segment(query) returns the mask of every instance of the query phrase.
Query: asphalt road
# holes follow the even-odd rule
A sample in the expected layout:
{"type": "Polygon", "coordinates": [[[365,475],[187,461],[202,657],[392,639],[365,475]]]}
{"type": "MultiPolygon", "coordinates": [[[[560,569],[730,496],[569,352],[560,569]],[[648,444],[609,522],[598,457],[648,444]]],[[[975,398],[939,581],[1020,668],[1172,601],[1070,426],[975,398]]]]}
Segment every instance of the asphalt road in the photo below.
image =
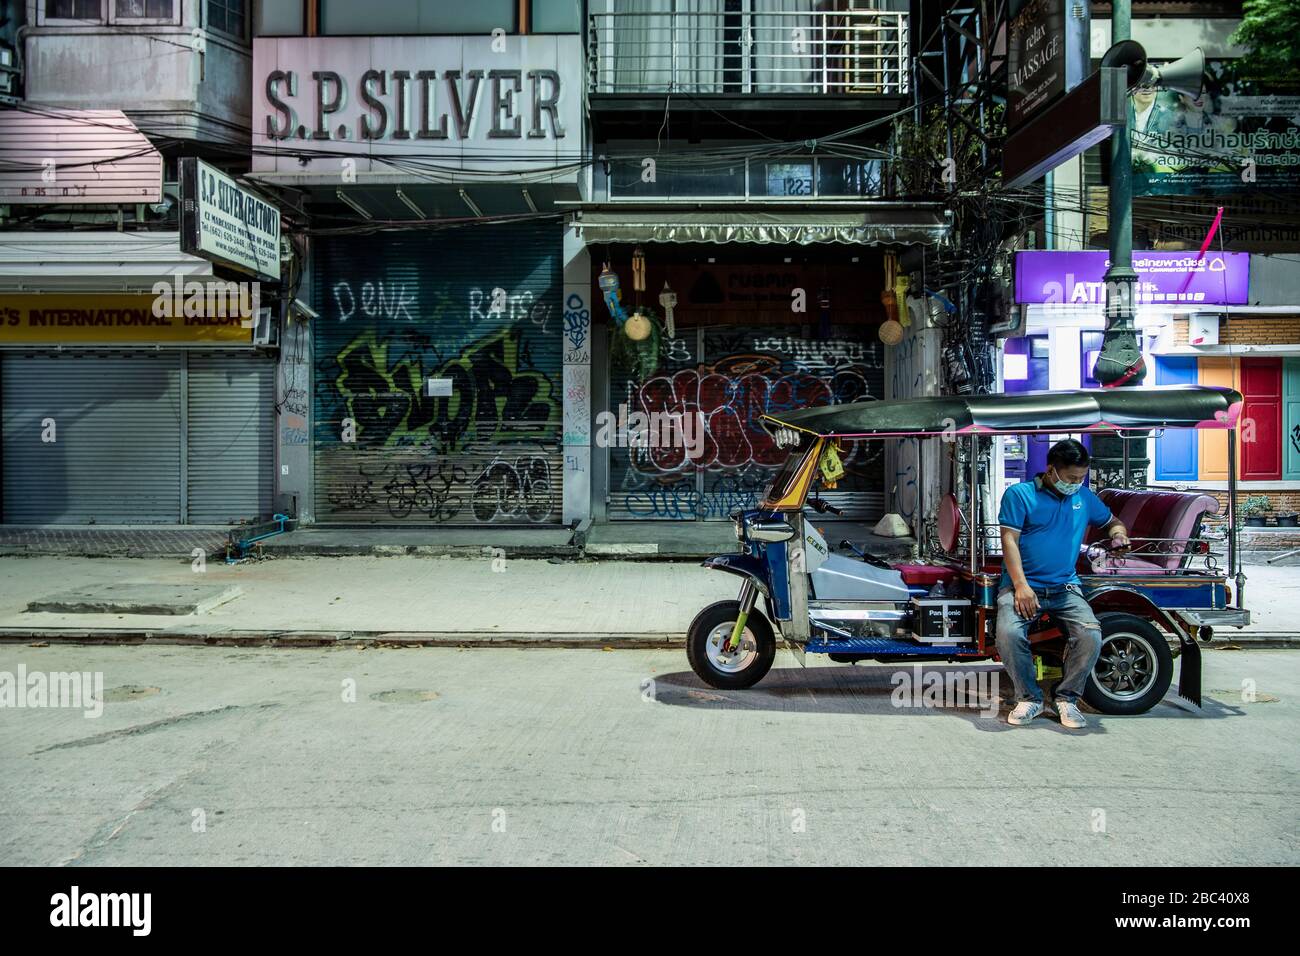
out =
{"type": "Polygon", "coordinates": [[[0,645],[0,673],[102,672],[105,704],[97,719],[73,708],[0,708],[0,863],[57,865],[374,864],[960,864],[1003,868],[1020,864],[1295,864],[1300,861],[1297,739],[1300,654],[1285,649],[1206,652],[1207,700],[1200,714],[1172,696],[1141,718],[1093,717],[1088,731],[1068,732],[1048,716],[1022,729],[973,708],[894,707],[896,665],[826,665],[800,670],[783,650],[767,680],[748,692],[719,692],[698,683],[679,652],[623,650],[390,649],[264,650],[222,648],[0,645]]]}

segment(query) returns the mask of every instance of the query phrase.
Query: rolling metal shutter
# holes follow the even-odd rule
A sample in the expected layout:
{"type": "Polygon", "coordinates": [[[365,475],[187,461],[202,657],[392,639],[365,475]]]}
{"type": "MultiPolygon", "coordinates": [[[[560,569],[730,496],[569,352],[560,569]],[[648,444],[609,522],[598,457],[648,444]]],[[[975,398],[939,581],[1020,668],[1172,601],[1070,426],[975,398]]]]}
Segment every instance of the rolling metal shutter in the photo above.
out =
{"type": "Polygon", "coordinates": [[[562,519],[561,385],[562,327],[561,226],[549,222],[472,226],[429,233],[327,240],[317,244],[313,266],[315,303],[320,314],[314,333],[316,371],[314,440],[315,510],[319,523],[373,523],[459,526],[556,524],[562,519]],[[431,395],[425,385],[430,378],[439,383],[431,395]]]}
{"type": "MultiPolygon", "coordinates": [[[[656,370],[644,376],[616,360],[611,366],[609,408],[617,417],[622,405],[631,413],[701,415],[705,424],[700,457],[690,461],[681,447],[649,448],[610,447],[608,514],[612,520],[725,520],[733,509],[754,507],[786,454],[777,448],[760,424],[761,415],[785,410],[884,397],[883,345],[873,337],[874,329],[833,327],[826,342],[804,337],[801,327],[710,326],[683,330],[678,339],[662,340],[656,370]]],[[[884,512],[883,442],[853,442],[844,458],[847,475],[824,498],[858,520],[877,520],[884,512]]]]}
{"type": "Polygon", "coordinates": [[[12,524],[83,524],[178,523],[181,517],[180,485],[182,409],[181,369],[184,358],[179,351],[131,354],[74,354],[5,353],[2,367],[4,522],[12,524]],[[42,442],[42,420],[54,419],[56,441],[42,442]]]}
{"type": "Polygon", "coordinates": [[[189,524],[227,524],[271,515],[273,509],[274,445],[274,362],[253,353],[190,353],[188,368],[187,505],[189,524]]]}

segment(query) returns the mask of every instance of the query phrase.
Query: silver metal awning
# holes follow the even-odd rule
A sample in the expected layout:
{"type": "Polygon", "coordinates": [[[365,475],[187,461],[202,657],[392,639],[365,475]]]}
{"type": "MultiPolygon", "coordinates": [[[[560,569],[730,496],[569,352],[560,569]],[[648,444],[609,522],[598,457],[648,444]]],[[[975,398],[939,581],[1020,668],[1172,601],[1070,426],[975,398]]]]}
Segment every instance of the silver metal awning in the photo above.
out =
{"type": "Polygon", "coordinates": [[[572,217],[580,239],[590,243],[672,242],[677,243],[766,243],[808,245],[818,243],[873,245],[932,243],[942,239],[950,230],[950,216],[940,204],[909,203],[826,209],[797,206],[736,209],[735,205],[703,208],[696,204],[674,208],[606,204],[578,209],[572,217]]]}
{"type": "Polygon", "coordinates": [[[148,291],[156,281],[176,278],[208,279],[213,277],[212,262],[180,251],[178,231],[120,232],[108,228],[98,231],[36,231],[0,233],[0,291],[94,290],[148,291]]]}

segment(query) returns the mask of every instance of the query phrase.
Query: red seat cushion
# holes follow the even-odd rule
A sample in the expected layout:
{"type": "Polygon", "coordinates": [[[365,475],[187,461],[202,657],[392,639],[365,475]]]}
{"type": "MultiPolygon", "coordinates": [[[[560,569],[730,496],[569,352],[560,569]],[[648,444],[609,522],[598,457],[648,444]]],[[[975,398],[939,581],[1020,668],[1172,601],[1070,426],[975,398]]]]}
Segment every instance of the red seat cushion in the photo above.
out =
{"type": "Polygon", "coordinates": [[[951,569],[943,566],[927,565],[904,564],[893,566],[902,576],[904,583],[914,586],[932,587],[934,584],[942,582],[947,583],[956,579],[958,575],[951,569]]]}

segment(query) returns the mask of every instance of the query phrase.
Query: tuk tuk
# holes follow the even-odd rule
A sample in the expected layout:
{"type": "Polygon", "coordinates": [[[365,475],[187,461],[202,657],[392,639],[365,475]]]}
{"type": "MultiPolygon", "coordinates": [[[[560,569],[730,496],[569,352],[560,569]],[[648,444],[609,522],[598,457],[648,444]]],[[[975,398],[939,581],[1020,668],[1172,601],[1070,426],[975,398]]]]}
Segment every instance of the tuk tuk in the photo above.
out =
{"type": "MultiPolygon", "coordinates": [[[[1237,543],[1235,434],[1243,397],[1229,387],[1161,386],[1155,387],[932,397],[826,406],[763,416],[763,426],[787,455],[757,507],[731,514],[740,550],[710,558],[703,565],[741,577],[739,596],[702,609],[687,633],[688,658],[695,673],[713,688],[740,689],[754,686],[773,665],[778,632],[802,665],[807,654],[826,654],[834,661],[978,662],[999,660],[995,640],[997,590],[1002,569],[998,525],[980,508],[993,439],[1005,435],[1115,435],[1129,440],[1165,429],[1226,429],[1229,465],[1226,523],[1209,528],[1220,502],[1211,494],[1163,489],[1102,488],[1099,495],[1128,529],[1131,548],[1120,556],[1103,542],[1086,539],[1076,564],[1084,594],[1101,624],[1103,646],[1083,698],[1104,714],[1143,714],[1163,698],[1173,679],[1175,650],[1181,661],[1178,695],[1200,707],[1200,642],[1209,642],[1217,628],[1248,625],[1237,543]],[[825,465],[848,442],[899,438],[944,442],[950,451],[949,489],[936,504],[917,559],[892,563],[844,541],[833,548],[806,513],[843,514],[816,494],[825,465]]],[[[1045,613],[1031,626],[1030,639],[1042,675],[1063,662],[1064,630],[1045,613]]]]}

